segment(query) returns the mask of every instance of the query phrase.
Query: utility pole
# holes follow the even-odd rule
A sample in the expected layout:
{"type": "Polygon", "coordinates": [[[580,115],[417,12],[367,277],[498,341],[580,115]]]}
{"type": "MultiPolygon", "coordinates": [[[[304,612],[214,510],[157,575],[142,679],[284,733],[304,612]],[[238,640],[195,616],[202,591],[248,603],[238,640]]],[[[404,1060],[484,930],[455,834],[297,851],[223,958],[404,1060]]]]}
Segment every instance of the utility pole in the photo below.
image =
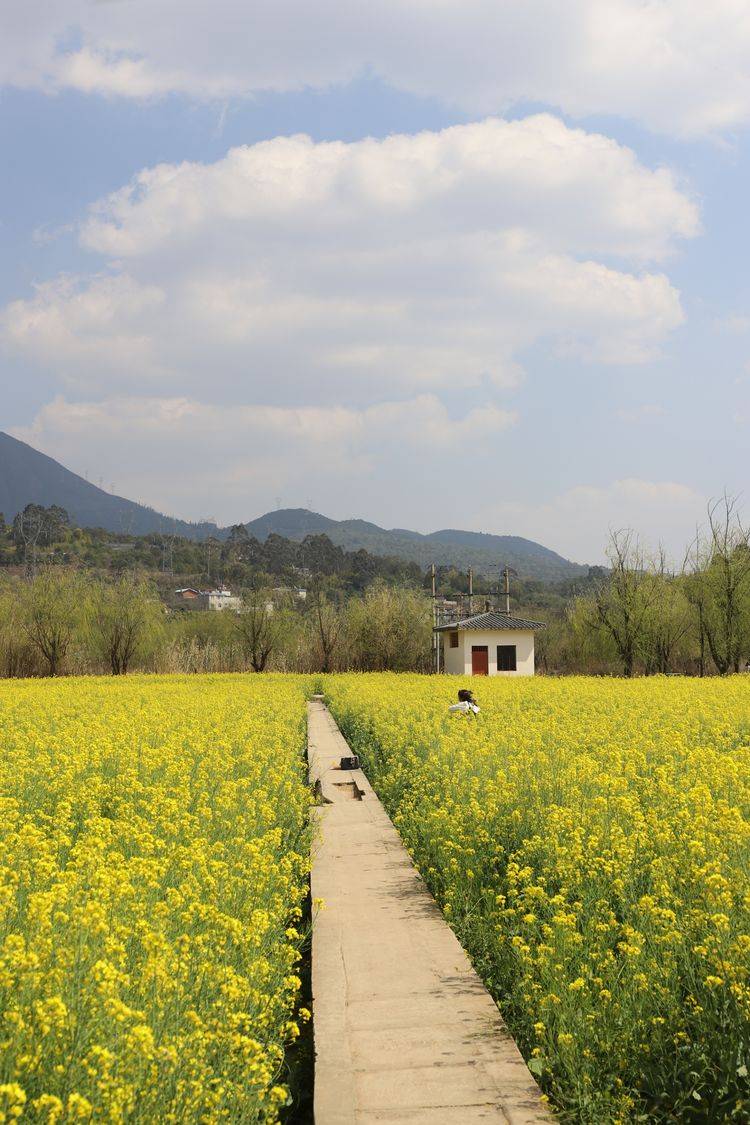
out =
{"type": "Polygon", "coordinates": [[[436,595],[436,566],[432,562],[431,567],[432,614],[433,622],[433,666],[436,674],[440,673],[440,647],[439,634],[435,631],[438,624],[438,613],[436,595]]]}
{"type": "Polygon", "coordinates": [[[510,573],[509,567],[506,564],[503,571],[504,583],[505,615],[510,617],[510,587],[509,583],[510,573]]]}
{"type": "Polygon", "coordinates": [[[473,611],[473,568],[470,566],[468,570],[468,615],[472,617],[473,611]]]}

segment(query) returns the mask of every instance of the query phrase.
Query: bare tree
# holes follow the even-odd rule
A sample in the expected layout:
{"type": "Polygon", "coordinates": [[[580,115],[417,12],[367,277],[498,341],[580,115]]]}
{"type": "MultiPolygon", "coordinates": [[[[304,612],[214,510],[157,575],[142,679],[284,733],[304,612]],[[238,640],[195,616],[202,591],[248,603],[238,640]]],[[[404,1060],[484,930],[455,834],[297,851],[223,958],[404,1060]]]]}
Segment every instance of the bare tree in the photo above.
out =
{"type": "Polygon", "coordinates": [[[746,652],[746,637],[750,616],[750,530],[744,527],[737,509],[738,499],[725,493],[722,498],[711,503],[708,508],[708,528],[705,536],[698,535],[693,549],[693,564],[688,587],[690,598],[698,613],[701,643],[705,642],[717,671],[723,676],[739,670],[742,657],[746,652]]]}
{"type": "Polygon", "coordinates": [[[312,600],[312,621],[315,646],[318,650],[320,669],[324,674],[332,671],[334,655],[339,645],[342,633],[343,621],[337,607],[332,604],[318,588],[314,592],[312,600]]]}
{"type": "Polygon", "coordinates": [[[696,530],[695,539],[687,551],[683,565],[683,584],[688,601],[695,611],[698,637],[698,671],[701,678],[706,675],[706,610],[708,598],[708,585],[704,578],[702,557],[703,551],[700,531],[696,530]]]}
{"type": "Polygon", "coordinates": [[[235,621],[235,628],[245,655],[255,672],[263,672],[280,639],[281,628],[278,616],[275,612],[268,593],[258,589],[244,596],[242,608],[235,621]]]}
{"type": "Polygon", "coordinates": [[[604,630],[613,642],[625,676],[632,677],[637,657],[644,652],[648,617],[655,594],[655,587],[647,570],[642,550],[630,530],[612,532],[607,552],[610,569],[609,573],[597,586],[593,595],[593,624],[604,630]]]}

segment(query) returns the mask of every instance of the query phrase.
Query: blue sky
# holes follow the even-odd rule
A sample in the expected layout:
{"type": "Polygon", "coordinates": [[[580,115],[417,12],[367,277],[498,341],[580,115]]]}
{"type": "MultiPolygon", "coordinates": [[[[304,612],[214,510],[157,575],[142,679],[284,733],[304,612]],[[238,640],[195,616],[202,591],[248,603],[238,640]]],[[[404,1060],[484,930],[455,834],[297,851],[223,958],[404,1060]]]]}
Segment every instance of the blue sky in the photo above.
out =
{"type": "Polygon", "coordinates": [[[120,0],[66,5],[65,21],[46,0],[33,0],[30,20],[11,30],[0,65],[0,134],[5,170],[0,186],[0,332],[5,408],[0,426],[94,479],[183,518],[249,519],[280,503],[425,530],[451,525],[527,535],[582,561],[601,559],[609,528],[630,527],[679,556],[713,495],[745,490],[750,408],[750,237],[745,213],[750,159],[750,24],[741,4],[721,0],[709,20],[697,5],[629,0],[443,4],[439,11],[409,0],[359,12],[333,4],[257,6],[219,0],[212,6],[120,0]]]}

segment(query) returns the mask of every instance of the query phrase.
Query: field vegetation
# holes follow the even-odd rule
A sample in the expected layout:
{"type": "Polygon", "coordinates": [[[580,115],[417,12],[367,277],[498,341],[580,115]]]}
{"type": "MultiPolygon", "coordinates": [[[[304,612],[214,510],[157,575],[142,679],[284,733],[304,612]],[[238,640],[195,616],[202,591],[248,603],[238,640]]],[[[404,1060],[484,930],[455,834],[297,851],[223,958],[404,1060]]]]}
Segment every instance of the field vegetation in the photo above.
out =
{"type": "Polygon", "coordinates": [[[284,1049],[296,1039],[305,1011],[298,1008],[300,954],[309,859],[308,817],[310,802],[304,763],[306,679],[295,677],[132,677],[124,679],[77,679],[7,682],[0,686],[0,806],[0,1120],[171,1122],[273,1122],[289,1099],[284,1049]]]}
{"type": "Polygon", "coordinates": [[[620,1122],[747,1122],[750,1115],[750,693],[747,680],[641,679],[637,681],[584,679],[463,681],[478,692],[482,712],[476,720],[447,714],[460,678],[343,675],[326,678],[332,710],[356,750],[435,897],[493,993],[532,1070],[565,1121],[599,1125],[620,1122]]]}

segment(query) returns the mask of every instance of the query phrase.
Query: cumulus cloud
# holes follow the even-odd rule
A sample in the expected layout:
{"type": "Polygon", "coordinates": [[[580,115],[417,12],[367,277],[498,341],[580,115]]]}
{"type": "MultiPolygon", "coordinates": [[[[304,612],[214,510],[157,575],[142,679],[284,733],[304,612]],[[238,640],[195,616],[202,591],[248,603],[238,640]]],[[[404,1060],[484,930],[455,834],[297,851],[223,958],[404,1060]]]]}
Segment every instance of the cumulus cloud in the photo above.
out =
{"type": "Polygon", "coordinates": [[[147,168],[129,184],[93,206],[80,234],[84,246],[112,262],[90,278],[59,278],[4,309],[0,330],[8,348],[53,370],[80,394],[107,385],[115,392],[149,393],[151,388],[198,396],[207,379],[222,401],[361,403],[443,387],[512,386],[520,380],[519,352],[544,339],[566,353],[611,363],[639,362],[652,356],[665,336],[683,320],[679,296],[664,273],[651,267],[698,229],[697,208],[667,169],[648,170],[627,147],[568,126],[547,114],[515,122],[489,120],[432,133],[350,143],[316,143],[301,135],[234,149],[214,164],[187,163],[147,168]]]}
{"type": "Polygon", "coordinates": [[[469,442],[476,452],[501,440],[503,432],[516,423],[516,414],[489,404],[454,417],[437,397],[426,393],[409,400],[381,402],[360,410],[341,407],[218,406],[185,398],[125,398],[102,401],[71,402],[59,397],[41,409],[30,426],[14,428],[13,434],[83,473],[92,465],[123,494],[144,500],[163,511],[197,519],[209,514],[228,524],[269,507],[269,482],[273,482],[273,494],[283,494],[294,503],[307,502],[322,491],[339,497],[351,488],[353,505],[373,476],[383,484],[382,463],[403,477],[426,452],[439,459],[453,456],[469,442]]]}
{"type": "Polygon", "coordinates": [[[524,0],[441,0],[380,0],[376,5],[342,4],[336,0],[277,0],[272,5],[238,0],[163,0],[157,6],[144,0],[100,4],[87,0],[27,0],[6,12],[0,74],[7,84],[51,90],[70,88],[109,96],[152,97],[175,92],[194,98],[244,97],[259,92],[325,88],[370,72],[399,89],[455,104],[472,115],[501,112],[515,103],[532,101],[558,107],[573,115],[612,114],[634,118],[657,130],[696,136],[744,126],[750,117],[750,10],[744,0],[715,0],[711,5],[675,0],[524,0]]]}
{"type": "Polygon", "coordinates": [[[604,562],[609,530],[634,530],[646,548],[654,549],[662,543],[679,566],[698,526],[706,521],[707,498],[688,485],[672,481],[651,481],[635,478],[618,479],[605,486],[581,485],[566,490],[551,500],[536,504],[504,503],[481,511],[475,520],[476,526],[512,526],[514,533],[541,540],[564,555],[591,563],[604,562]]]}
{"type": "MultiPolygon", "coordinates": [[[[524,377],[525,354],[533,345],[598,365],[591,378],[607,378],[606,366],[647,362],[683,319],[680,299],[667,274],[671,254],[700,228],[696,204],[669,169],[648,169],[623,145],[541,114],[513,122],[495,119],[436,132],[349,143],[316,143],[301,135],[233,149],[217,162],[155,166],[91,207],[78,235],[95,262],[91,274],[48,280],[0,311],[0,346],[28,372],[37,367],[61,394],[16,435],[73,467],[115,481],[120,492],[181,516],[233,521],[267,509],[275,495],[345,516],[353,514],[420,527],[468,523],[472,513],[446,510],[457,490],[457,469],[470,449],[479,479],[476,504],[514,479],[515,466],[534,455],[534,435],[514,442],[513,392],[524,377]]],[[[607,493],[596,503],[584,495],[551,507],[488,509],[482,528],[513,527],[584,557],[610,518],[607,493]],[[584,515],[582,537],[553,539],[569,514],[598,510],[599,525],[584,515]]]]}

